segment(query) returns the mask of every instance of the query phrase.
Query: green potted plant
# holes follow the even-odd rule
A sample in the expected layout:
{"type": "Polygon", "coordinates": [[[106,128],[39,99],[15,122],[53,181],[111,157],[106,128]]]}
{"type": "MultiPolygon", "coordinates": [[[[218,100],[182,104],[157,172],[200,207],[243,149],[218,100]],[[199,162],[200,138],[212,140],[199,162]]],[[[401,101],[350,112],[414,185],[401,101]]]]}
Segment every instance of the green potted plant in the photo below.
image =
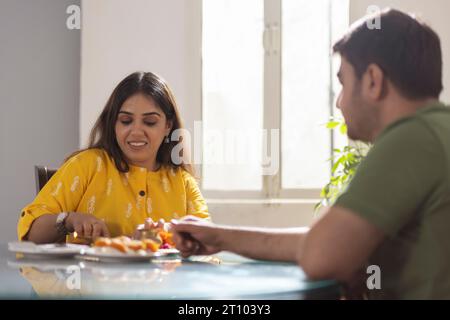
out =
{"type": "MultiPolygon", "coordinates": [[[[351,141],[348,145],[341,149],[334,149],[332,157],[328,160],[332,162],[331,175],[330,181],[322,188],[320,196],[321,200],[315,207],[316,212],[322,208],[331,205],[348,184],[354,175],[358,166],[367,153],[370,148],[370,145],[365,143],[351,141]]],[[[332,119],[326,124],[326,128],[330,130],[338,130],[340,134],[347,135],[347,127],[344,120],[340,119],[332,119]]]]}

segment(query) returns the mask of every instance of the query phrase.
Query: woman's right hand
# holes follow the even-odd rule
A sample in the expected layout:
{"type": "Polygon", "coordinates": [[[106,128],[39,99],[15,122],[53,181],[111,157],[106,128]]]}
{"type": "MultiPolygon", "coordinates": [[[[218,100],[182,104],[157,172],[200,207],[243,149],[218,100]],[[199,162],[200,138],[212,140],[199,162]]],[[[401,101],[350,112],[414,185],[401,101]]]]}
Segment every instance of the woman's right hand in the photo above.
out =
{"type": "Polygon", "coordinates": [[[157,222],[154,222],[151,218],[147,218],[143,224],[138,225],[133,235],[133,239],[140,239],[145,238],[148,233],[148,232],[160,230],[168,231],[169,226],[170,225],[163,220],[165,219],[161,219],[157,222]]]}
{"type": "Polygon", "coordinates": [[[106,237],[110,236],[108,229],[105,222],[89,214],[80,213],[76,212],[70,212],[65,221],[65,225],[66,229],[70,232],[76,232],[78,237],[86,238],[90,238],[94,239],[101,236],[106,237]]]}

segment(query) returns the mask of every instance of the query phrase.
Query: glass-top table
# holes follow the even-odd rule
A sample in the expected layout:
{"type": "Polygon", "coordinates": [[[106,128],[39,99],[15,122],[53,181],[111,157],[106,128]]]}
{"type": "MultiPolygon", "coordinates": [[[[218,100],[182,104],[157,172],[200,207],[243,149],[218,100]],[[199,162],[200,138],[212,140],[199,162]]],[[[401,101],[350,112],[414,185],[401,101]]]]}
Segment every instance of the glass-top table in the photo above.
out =
{"type": "Polygon", "coordinates": [[[194,257],[187,259],[181,259],[176,256],[143,263],[113,263],[84,261],[73,258],[65,259],[52,259],[20,258],[8,251],[7,244],[3,243],[0,246],[0,299],[155,299],[338,299],[340,295],[340,286],[334,281],[310,281],[296,264],[250,260],[227,252],[208,257],[194,257]]]}

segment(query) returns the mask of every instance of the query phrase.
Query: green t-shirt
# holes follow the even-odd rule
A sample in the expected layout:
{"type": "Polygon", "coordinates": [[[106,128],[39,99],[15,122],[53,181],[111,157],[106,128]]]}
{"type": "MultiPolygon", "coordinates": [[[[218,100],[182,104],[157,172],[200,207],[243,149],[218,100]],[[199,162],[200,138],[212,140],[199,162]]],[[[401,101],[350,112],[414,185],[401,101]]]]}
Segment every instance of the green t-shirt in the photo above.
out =
{"type": "Polygon", "coordinates": [[[380,134],[367,156],[361,163],[353,179],[342,195],[336,200],[334,204],[351,210],[385,232],[386,239],[370,258],[369,264],[379,265],[381,273],[381,290],[370,290],[369,298],[386,299],[450,299],[450,109],[441,104],[435,104],[421,109],[414,115],[401,120],[391,125],[380,134]]]}

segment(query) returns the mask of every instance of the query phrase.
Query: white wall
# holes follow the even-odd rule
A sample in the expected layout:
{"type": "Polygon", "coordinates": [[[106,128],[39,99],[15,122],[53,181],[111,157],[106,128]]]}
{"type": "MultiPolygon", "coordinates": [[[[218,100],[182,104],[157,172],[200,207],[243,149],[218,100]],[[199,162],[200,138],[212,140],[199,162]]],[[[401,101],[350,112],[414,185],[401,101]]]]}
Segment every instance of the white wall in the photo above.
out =
{"type": "Polygon", "coordinates": [[[66,8],[70,5],[80,5],[80,0],[0,0],[0,7],[0,143],[0,242],[16,239],[17,222],[22,208],[35,198],[35,189],[34,165],[59,166],[67,155],[78,147],[79,125],[78,121],[79,91],[80,39],[80,30],[68,30],[66,26],[66,8]]]}
{"type": "Polygon", "coordinates": [[[443,79],[444,83],[444,91],[441,96],[441,100],[447,103],[450,103],[450,24],[449,16],[450,10],[450,1],[446,0],[434,0],[430,1],[422,0],[351,0],[350,5],[350,18],[352,22],[362,17],[366,13],[368,6],[375,5],[381,8],[389,7],[416,14],[419,17],[427,23],[437,32],[441,39],[443,53],[444,67],[444,75],[443,79]]]}
{"type": "Polygon", "coordinates": [[[83,21],[82,26],[82,45],[80,127],[80,146],[85,144],[91,128],[115,86],[127,75],[135,71],[149,71],[159,74],[169,83],[179,104],[186,127],[193,127],[193,121],[201,118],[200,113],[201,93],[200,89],[201,79],[201,54],[200,50],[201,28],[200,0],[126,0],[82,0],[83,21]]]}

